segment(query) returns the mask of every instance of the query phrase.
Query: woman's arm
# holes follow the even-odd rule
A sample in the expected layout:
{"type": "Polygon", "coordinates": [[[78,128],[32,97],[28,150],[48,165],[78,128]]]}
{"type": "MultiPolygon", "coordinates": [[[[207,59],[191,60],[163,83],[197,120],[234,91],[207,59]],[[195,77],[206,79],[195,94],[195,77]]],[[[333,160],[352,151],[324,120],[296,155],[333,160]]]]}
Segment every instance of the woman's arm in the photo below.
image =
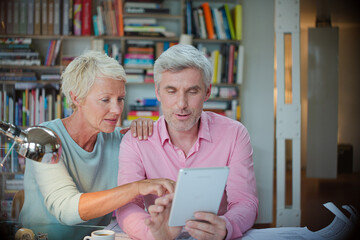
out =
{"type": "Polygon", "coordinates": [[[113,211],[122,206],[128,203],[136,197],[136,196],[141,195],[154,194],[158,196],[161,196],[165,194],[174,192],[175,182],[168,179],[153,179],[151,180],[143,180],[131,183],[130,183],[107,190],[89,193],[83,193],[80,198],[79,207],[79,212],[81,219],[85,220],[85,221],[102,216],[113,211]]]}

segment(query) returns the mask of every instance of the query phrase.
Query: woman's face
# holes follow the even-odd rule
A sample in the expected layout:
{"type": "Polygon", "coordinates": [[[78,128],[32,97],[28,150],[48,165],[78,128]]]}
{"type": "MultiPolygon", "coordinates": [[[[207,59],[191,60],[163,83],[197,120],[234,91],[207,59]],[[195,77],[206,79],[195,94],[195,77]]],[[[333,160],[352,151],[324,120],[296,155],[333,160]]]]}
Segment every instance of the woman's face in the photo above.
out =
{"type": "Polygon", "coordinates": [[[88,124],[91,128],[97,132],[104,132],[108,133],[113,132],[120,118],[123,111],[124,105],[124,100],[126,92],[125,89],[125,82],[106,77],[100,77],[95,80],[93,85],[85,98],[79,102],[78,109],[77,109],[82,116],[86,124],[88,124]]]}

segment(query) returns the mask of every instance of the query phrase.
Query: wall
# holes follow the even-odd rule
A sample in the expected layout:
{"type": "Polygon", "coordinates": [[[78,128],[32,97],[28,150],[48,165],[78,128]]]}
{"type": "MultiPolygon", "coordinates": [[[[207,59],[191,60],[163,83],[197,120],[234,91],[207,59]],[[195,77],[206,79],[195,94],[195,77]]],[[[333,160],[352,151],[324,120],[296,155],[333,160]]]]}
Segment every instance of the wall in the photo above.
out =
{"type": "MultiPolygon", "coordinates": [[[[358,0],[348,0],[340,1],[332,0],[326,2],[326,6],[325,10],[331,15],[332,25],[339,27],[339,79],[338,126],[338,143],[349,143],[353,145],[353,171],[356,172],[360,171],[360,95],[360,71],[359,67],[360,57],[360,17],[359,13],[360,9],[358,0]]],[[[307,81],[308,47],[307,43],[308,35],[308,28],[315,27],[316,14],[317,10],[316,1],[308,0],[300,0],[301,24],[301,93],[302,115],[302,167],[306,168],[306,145],[307,117],[307,81]]]]}
{"type": "Polygon", "coordinates": [[[273,215],[273,180],[274,158],[274,114],[273,110],[274,66],[274,1],[262,0],[243,0],[243,40],[245,58],[244,67],[244,82],[241,88],[241,93],[242,121],[249,131],[254,152],[253,156],[258,189],[258,194],[260,202],[257,223],[271,223],[273,215]]]}

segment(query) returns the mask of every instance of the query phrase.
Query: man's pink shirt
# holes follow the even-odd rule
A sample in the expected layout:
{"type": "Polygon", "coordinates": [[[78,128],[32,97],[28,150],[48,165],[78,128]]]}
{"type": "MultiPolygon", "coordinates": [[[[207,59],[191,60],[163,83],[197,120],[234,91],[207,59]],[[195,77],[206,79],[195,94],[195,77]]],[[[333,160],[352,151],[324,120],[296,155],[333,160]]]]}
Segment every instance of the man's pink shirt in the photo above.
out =
{"type": "MultiPolygon", "coordinates": [[[[120,145],[118,186],[143,179],[166,178],[176,181],[179,169],[184,168],[213,167],[228,166],[230,170],[225,191],[223,197],[218,214],[226,221],[227,233],[227,239],[232,239],[240,237],[254,225],[258,211],[258,201],[252,155],[253,151],[251,146],[249,134],[246,129],[241,123],[211,112],[202,112],[200,120],[200,126],[197,140],[186,157],[182,150],[172,144],[167,129],[163,115],[154,125],[153,135],[146,141],[140,141],[136,138],[131,137],[130,132],[125,135],[120,145]]],[[[151,232],[145,224],[144,219],[149,218],[149,214],[144,210],[144,203],[146,207],[152,204],[155,198],[154,196],[138,197],[132,202],[118,209],[116,215],[119,226],[131,237],[135,239],[153,239],[151,232]]]]}

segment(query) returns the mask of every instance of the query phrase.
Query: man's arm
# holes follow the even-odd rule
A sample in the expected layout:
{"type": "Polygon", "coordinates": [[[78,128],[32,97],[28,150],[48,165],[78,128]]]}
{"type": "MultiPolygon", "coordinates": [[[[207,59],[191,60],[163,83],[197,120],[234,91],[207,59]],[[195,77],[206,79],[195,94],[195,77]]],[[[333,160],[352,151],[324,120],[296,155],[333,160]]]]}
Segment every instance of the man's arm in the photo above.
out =
{"type": "MultiPolygon", "coordinates": [[[[146,225],[145,226],[144,220],[150,217],[148,213],[144,210],[144,197],[140,196],[133,201],[118,209],[117,208],[116,215],[117,221],[122,230],[126,232],[131,238],[136,239],[153,239],[152,233],[146,225]]],[[[140,157],[139,150],[135,144],[136,140],[132,138],[129,132],[123,137],[121,144],[120,143],[119,160],[118,185],[121,185],[136,181],[145,179],[146,177],[144,168],[140,157]]]]}
{"type": "Polygon", "coordinates": [[[251,228],[255,222],[258,211],[258,202],[254,169],[252,155],[253,152],[249,135],[245,127],[241,127],[236,134],[236,138],[233,143],[234,147],[229,159],[229,166],[230,170],[226,188],[227,200],[228,204],[227,211],[224,215],[224,219],[226,220],[227,232],[227,239],[237,238],[242,236],[244,232],[245,232],[251,228]]]}

